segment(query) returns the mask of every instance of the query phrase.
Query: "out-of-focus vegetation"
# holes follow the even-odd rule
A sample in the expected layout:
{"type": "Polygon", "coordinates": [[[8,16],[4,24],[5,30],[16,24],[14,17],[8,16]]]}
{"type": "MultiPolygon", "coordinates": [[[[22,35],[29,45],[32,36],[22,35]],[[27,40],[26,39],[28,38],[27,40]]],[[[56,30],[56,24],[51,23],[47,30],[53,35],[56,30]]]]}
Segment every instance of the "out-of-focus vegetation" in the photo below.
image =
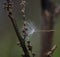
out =
{"type": "MultiPolygon", "coordinates": [[[[0,57],[21,57],[21,55],[23,52],[21,48],[17,46],[17,42],[18,40],[12,25],[10,19],[8,18],[6,10],[3,8],[3,2],[6,0],[0,0],[0,57]]],[[[41,23],[40,19],[41,20],[40,10],[40,6],[39,2],[40,4],[39,0],[31,0],[29,1],[27,0],[28,4],[27,2],[27,10],[26,8],[27,14],[27,19],[32,21],[32,23],[33,21],[39,30],[40,28],[40,21],[41,23]]],[[[60,55],[60,44],[59,46],[60,42],[60,17],[59,17],[57,18],[56,19],[55,28],[56,30],[54,34],[54,39],[53,39],[55,44],[57,45],[57,48],[55,52],[54,53],[53,57],[59,57],[60,55]]],[[[40,40],[41,42],[40,37],[40,33],[38,32],[36,32],[32,35],[31,35],[30,39],[33,46],[33,51],[36,52],[36,57],[39,57],[40,51],[40,40]]],[[[18,25],[20,30],[21,30],[21,29],[23,22],[21,15],[21,14],[18,10],[19,7],[16,9],[15,10],[16,6],[13,10],[15,11],[13,12],[15,17],[17,20],[18,25]]],[[[56,1],[60,3],[60,0],[58,1],[56,1]]],[[[15,0],[13,1],[17,2],[15,0]]]]}

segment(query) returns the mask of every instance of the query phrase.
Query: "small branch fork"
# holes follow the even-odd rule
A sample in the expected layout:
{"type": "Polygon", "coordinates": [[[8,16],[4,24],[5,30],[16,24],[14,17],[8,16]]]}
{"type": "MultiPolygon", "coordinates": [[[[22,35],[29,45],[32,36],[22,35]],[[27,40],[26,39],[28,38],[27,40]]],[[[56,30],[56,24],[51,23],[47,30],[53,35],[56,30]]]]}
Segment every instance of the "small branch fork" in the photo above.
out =
{"type": "Polygon", "coordinates": [[[52,49],[45,54],[46,55],[48,56],[46,57],[52,57],[52,55],[56,49],[58,47],[55,45],[51,48],[52,49]]]}
{"type": "Polygon", "coordinates": [[[12,23],[17,36],[19,40],[21,46],[24,53],[23,57],[30,57],[30,56],[25,44],[25,41],[22,37],[20,33],[15,19],[12,14],[12,10],[10,9],[12,9],[12,5],[11,0],[7,0],[7,3],[4,3],[5,7],[6,8],[7,8],[8,13],[8,17],[9,17],[12,23]]]}

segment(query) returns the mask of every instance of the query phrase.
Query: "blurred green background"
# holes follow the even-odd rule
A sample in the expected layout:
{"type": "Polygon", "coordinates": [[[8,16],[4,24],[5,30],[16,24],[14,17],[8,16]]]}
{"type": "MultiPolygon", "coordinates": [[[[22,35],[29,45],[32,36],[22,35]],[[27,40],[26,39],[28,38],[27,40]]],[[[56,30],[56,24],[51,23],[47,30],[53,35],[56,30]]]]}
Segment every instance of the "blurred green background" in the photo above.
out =
{"type": "MultiPolygon", "coordinates": [[[[23,53],[22,49],[18,46],[17,45],[18,40],[13,27],[11,22],[7,15],[7,12],[5,8],[4,10],[3,2],[4,4],[5,0],[0,0],[0,57],[21,57],[22,52],[23,53]]],[[[39,30],[40,28],[40,21],[41,23],[40,19],[41,20],[40,5],[40,1],[38,0],[28,0],[30,1],[27,0],[27,4],[26,9],[27,20],[29,20],[33,22],[34,24],[35,22],[35,26],[36,25],[39,30]]],[[[54,39],[54,44],[56,44],[58,46],[55,52],[54,53],[53,57],[59,57],[60,55],[60,44],[59,46],[60,42],[60,18],[58,15],[58,18],[55,18],[55,30],[56,30],[54,34],[54,38],[53,41],[54,39]]],[[[31,35],[30,39],[33,46],[33,51],[36,52],[36,57],[39,57],[40,53],[40,40],[41,42],[40,38],[41,40],[40,33],[41,32],[35,32],[35,33],[31,35]]],[[[17,0],[13,0],[14,4],[15,4],[13,10],[14,17],[16,18],[18,26],[19,26],[19,30],[21,31],[22,26],[23,22],[21,13],[20,12],[20,7],[18,2],[15,1],[17,0]]],[[[58,1],[55,1],[59,6],[60,0],[56,0],[58,1]]]]}

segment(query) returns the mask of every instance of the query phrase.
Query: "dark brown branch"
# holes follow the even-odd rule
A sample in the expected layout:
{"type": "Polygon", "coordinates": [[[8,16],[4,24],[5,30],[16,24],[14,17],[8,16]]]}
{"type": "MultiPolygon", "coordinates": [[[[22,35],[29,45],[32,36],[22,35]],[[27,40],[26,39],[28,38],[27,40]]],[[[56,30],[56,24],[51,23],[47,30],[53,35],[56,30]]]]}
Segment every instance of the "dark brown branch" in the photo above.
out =
{"type": "Polygon", "coordinates": [[[7,16],[10,18],[14,28],[18,38],[20,42],[20,44],[25,54],[24,56],[26,57],[30,57],[29,54],[29,53],[26,47],[24,39],[22,38],[18,29],[18,27],[16,23],[16,20],[10,15],[7,16]]]}
{"type": "MultiPolygon", "coordinates": [[[[55,11],[56,7],[52,1],[50,0],[41,0],[42,2],[41,1],[42,5],[41,3],[42,9],[42,22],[43,20],[41,27],[42,30],[54,30],[54,22],[55,24],[54,20],[55,16],[55,11]]],[[[46,55],[47,52],[51,50],[53,41],[53,37],[54,31],[48,31],[50,32],[44,31],[46,32],[42,32],[41,35],[42,39],[41,37],[41,47],[42,45],[41,50],[41,57],[51,57],[51,55],[47,56],[49,55],[46,55]]]]}
{"type": "Polygon", "coordinates": [[[6,8],[8,12],[8,16],[10,19],[12,23],[17,36],[21,46],[24,53],[24,55],[22,56],[26,57],[30,57],[28,50],[25,44],[25,41],[22,37],[19,31],[15,18],[13,18],[12,13],[12,1],[11,0],[7,0],[7,3],[4,3],[5,7],[6,8]]]}

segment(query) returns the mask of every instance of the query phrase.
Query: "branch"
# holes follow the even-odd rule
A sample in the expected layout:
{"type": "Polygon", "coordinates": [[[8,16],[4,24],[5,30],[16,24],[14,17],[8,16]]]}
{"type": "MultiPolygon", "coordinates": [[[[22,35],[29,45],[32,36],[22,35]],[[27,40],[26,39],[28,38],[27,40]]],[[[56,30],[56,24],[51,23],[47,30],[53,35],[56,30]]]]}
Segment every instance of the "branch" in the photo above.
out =
{"type": "Polygon", "coordinates": [[[25,57],[30,57],[29,54],[29,53],[26,47],[25,42],[20,33],[18,27],[15,19],[10,15],[7,16],[11,19],[11,21],[12,23],[17,36],[19,40],[21,46],[25,54],[25,57]]]}
{"type": "Polygon", "coordinates": [[[41,37],[42,37],[41,40],[42,41],[41,44],[42,45],[41,50],[41,57],[52,57],[51,53],[52,54],[53,54],[56,46],[55,45],[52,49],[53,37],[54,31],[50,31],[50,30],[54,30],[54,19],[56,15],[56,14],[60,11],[56,9],[58,9],[55,5],[51,0],[41,0],[42,5],[41,3],[42,13],[42,21],[41,25],[42,23],[41,29],[44,30],[48,30],[48,32],[45,32],[47,31],[40,33],[42,34],[41,37]],[[46,53],[47,53],[47,54],[46,55],[46,53]]]}
{"type": "Polygon", "coordinates": [[[56,50],[57,46],[55,44],[51,49],[51,50],[46,53],[46,55],[51,57],[55,50],[56,50]]]}
{"type": "Polygon", "coordinates": [[[12,13],[12,1],[11,0],[7,0],[7,3],[4,3],[5,7],[6,8],[8,12],[8,16],[10,19],[12,23],[17,36],[21,46],[24,53],[24,55],[22,56],[26,57],[30,57],[28,50],[25,44],[25,41],[22,37],[19,31],[15,18],[13,18],[12,13]]]}

